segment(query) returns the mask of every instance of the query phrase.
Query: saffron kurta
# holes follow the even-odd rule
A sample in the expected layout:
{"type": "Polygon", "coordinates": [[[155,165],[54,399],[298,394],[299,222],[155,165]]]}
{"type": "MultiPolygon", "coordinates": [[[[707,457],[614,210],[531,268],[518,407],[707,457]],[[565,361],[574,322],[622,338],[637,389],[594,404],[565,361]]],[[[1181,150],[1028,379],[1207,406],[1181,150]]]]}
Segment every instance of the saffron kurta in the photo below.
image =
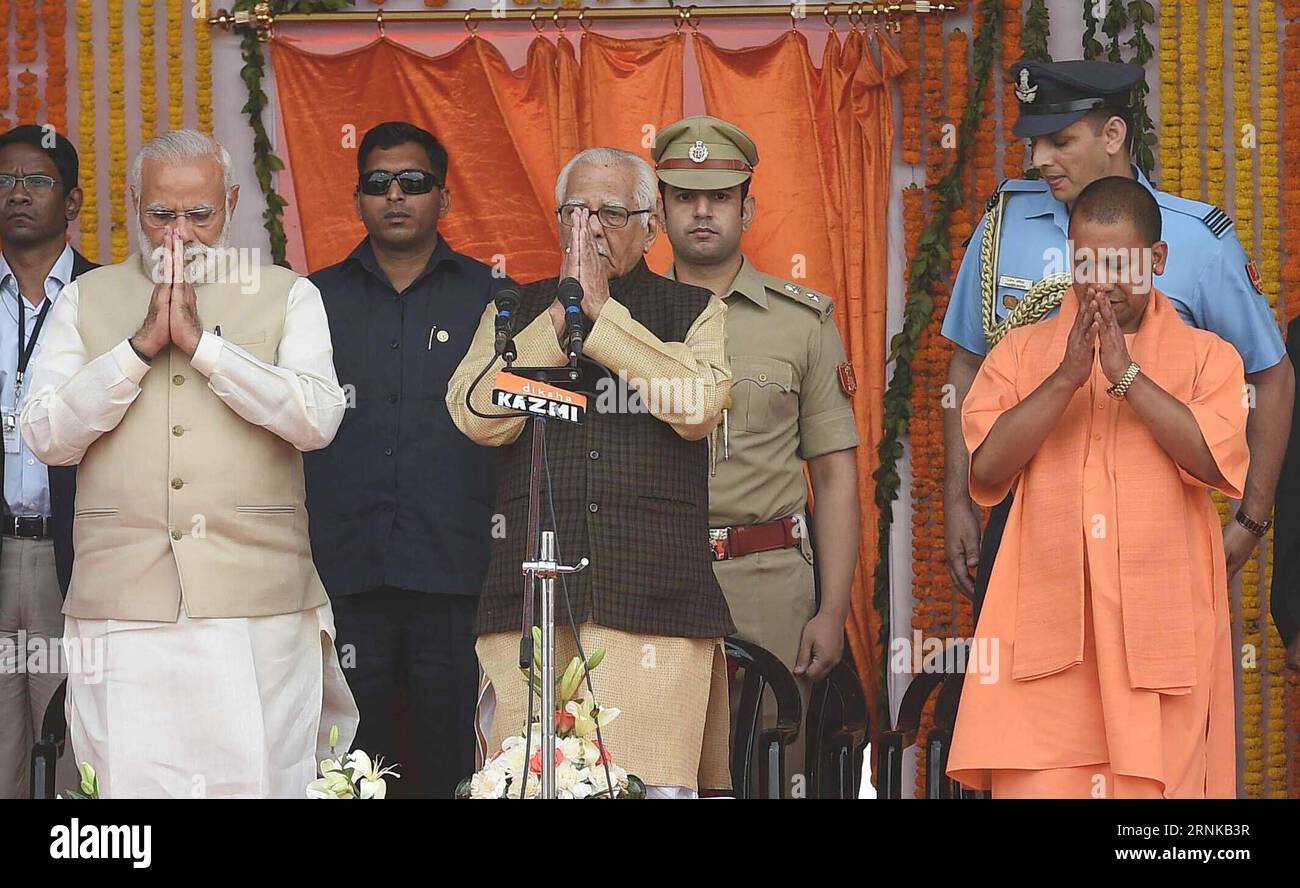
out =
{"type": "MultiPolygon", "coordinates": [[[[1232,797],[1235,791],[1234,705],[1228,596],[1219,518],[1206,485],[1172,463],[1127,403],[1107,396],[1109,384],[1096,357],[1092,373],[1042,447],[1019,475],[992,490],[971,479],[971,494],[980,505],[996,505],[1014,485],[1014,502],[975,637],[995,671],[966,673],[947,774],[997,796],[1232,797]],[[1164,549],[1176,553],[1162,562],[1151,557],[1164,549]]],[[[1164,295],[1154,292],[1138,333],[1125,335],[1130,353],[1150,378],[1189,407],[1224,478],[1223,493],[1239,498],[1248,463],[1243,369],[1238,354],[1218,336],[1183,325],[1164,295]]],[[[976,453],[999,417],[1029,395],[1059,363],[1079,303],[1071,292],[1057,318],[1013,331],[988,355],[963,405],[963,431],[970,453],[976,453]]]]}

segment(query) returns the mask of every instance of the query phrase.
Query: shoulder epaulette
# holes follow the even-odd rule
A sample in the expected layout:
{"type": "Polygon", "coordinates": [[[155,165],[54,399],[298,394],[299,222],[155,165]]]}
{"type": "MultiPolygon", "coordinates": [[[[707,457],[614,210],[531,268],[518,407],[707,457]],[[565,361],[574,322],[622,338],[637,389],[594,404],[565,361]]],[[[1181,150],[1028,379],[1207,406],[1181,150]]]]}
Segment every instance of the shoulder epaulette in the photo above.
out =
{"type": "Polygon", "coordinates": [[[833,301],[829,296],[794,283],[766,274],[762,274],[764,285],[769,290],[780,293],[798,303],[816,311],[824,318],[830,315],[833,311],[833,301]]]}
{"type": "Polygon", "coordinates": [[[1211,204],[1186,198],[1160,191],[1156,191],[1157,202],[1163,209],[1189,216],[1201,221],[1210,231],[1216,239],[1221,239],[1233,226],[1233,220],[1220,208],[1211,204]]]}

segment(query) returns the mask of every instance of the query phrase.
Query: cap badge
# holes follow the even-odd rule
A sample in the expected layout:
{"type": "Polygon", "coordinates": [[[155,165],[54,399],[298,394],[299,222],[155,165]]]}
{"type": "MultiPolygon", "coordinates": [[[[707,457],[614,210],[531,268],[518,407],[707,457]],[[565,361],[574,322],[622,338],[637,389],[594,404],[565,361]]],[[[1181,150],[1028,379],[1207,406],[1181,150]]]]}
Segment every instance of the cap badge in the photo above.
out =
{"type": "Polygon", "coordinates": [[[701,163],[707,159],[709,155],[707,147],[702,140],[696,140],[689,150],[688,156],[690,160],[696,163],[701,163]]]}
{"type": "Polygon", "coordinates": [[[1030,75],[1028,69],[1021,68],[1019,78],[1019,82],[1015,89],[1015,93],[1018,100],[1023,103],[1028,104],[1035,102],[1038,85],[1030,83],[1030,75]]]}

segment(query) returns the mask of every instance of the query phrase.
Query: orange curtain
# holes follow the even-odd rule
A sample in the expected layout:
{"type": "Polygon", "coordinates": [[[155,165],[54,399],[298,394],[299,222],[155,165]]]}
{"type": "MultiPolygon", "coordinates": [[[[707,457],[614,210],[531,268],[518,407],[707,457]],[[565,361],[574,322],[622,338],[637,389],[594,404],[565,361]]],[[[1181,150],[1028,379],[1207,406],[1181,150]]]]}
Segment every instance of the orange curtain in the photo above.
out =
{"type": "Polygon", "coordinates": [[[557,274],[560,254],[554,211],[554,184],[561,166],[580,149],[601,143],[649,154],[643,130],[681,117],[683,44],[680,35],[623,41],[589,34],[582,37],[582,67],[569,40],[533,39],[525,65],[513,72],[499,51],[487,40],[472,36],[447,53],[433,58],[385,39],[348,52],[324,55],[307,52],[285,40],[275,39],[272,52],[281,111],[309,269],[314,270],[342,260],[365,235],[353,205],[357,145],[367,128],[387,120],[408,120],[433,132],[448,149],[452,210],[439,229],[453,247],[486,263],[504,255],[506,273],[523,282],[557,274]]]}
{"type": "Polygon", "coordinates": [[[854,405],[861,441],[858,458],[862,537],[847,636],[871,707],[873,733],[887,714],[874,712],[880,693],[881,617],[871,605],[871,574],[875,561],[877,516],[872,478],[881,430],[886,355],[887,215],[894,129],[890,81],[906,68],[899,54],[888,44],[852,31],[841,45],[836,34],[828,38],[821,68],[813,65],[804,35],[792,30],[766,46],[740,50],[725,50],[698,34],[695,46],[707,112],[739,124],[756,139],[760,157],[751,192],[757,200],[757,218],[745,240],[745,251],[758,267],[833,295],[837,322],[858,382],[854,405]],[[873,59],[872,44],[879,46],[880,64],[873,59]]]}
{"type": "MultiPolygon", "coordinates": [[[[581,40],[581,108],[582,130],[587,144],[612,146],[636,152],[650,161],[650,150],[657,129],[683,117],[683,63],[685,44],[683,35],[676,33],[645,39],[619,39],[588,33],[581,40]]],[[[662,235],[646,258],[650,267],[663,274],[671,265],[671,245],[662,235]]]]}

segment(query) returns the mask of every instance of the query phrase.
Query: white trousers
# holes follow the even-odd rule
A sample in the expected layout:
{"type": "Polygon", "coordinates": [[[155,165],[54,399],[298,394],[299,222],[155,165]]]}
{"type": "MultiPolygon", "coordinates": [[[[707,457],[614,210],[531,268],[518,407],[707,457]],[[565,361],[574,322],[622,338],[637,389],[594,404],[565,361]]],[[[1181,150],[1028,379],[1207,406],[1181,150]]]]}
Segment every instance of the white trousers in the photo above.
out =
{"type": "Polygon", "coordinates": [[[89,761],[99,777],[101,798],[305,798],[305,787],[316,776],[318,759],[328,756],[328,737],[332,724],[340,728],[339,754],[349,749],[360,717],[335,654],[333,614],[328,604],[311,610],[276,616],[221,619],[191,619],[183,612],[176,623],[65,618],[64,647],[69,672],[67,698],[68,735],[76,762],[89,761]]]}

